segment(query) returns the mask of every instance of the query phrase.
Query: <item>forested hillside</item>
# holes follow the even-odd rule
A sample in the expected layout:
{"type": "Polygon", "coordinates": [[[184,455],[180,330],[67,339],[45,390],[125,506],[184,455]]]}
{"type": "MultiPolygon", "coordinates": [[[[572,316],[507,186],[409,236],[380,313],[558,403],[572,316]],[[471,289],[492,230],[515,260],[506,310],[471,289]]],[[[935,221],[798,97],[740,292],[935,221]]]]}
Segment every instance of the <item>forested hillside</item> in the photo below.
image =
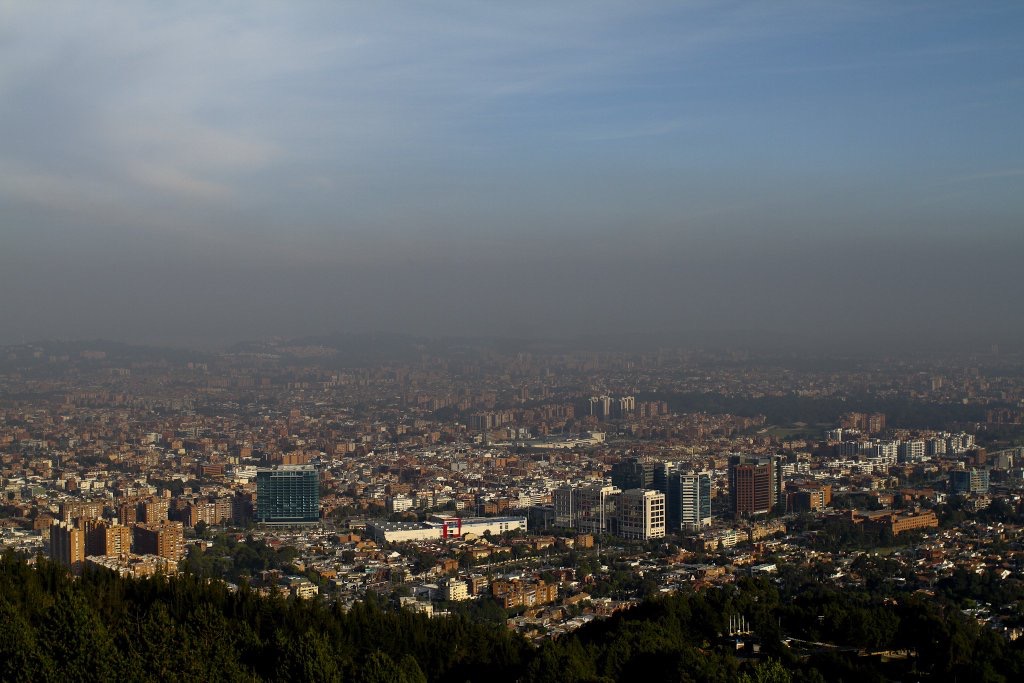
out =
{"type": "Polygon", "coordinates": [[[660,598],[537,647],[505,629],[457,617],[433,619],[388,607],[373,596],[347,611],[320,602],[261,597],[244,587],[233,593],[222,583],[187,576],[129,581],[102,570],[73,580],[63,569],[41,559],[34,567],[9,552],[0,559],[0,679],[30,681],[160,681],[271,680],[387,682],[456,681],[550,681],[554,682],[634,680],[665,681],[830,681],[933,680],[1012,681],[1024,678],[1024,649],[981,627],[948,603],[906,594],[899,601],[868,593],[840,593],[821,586],[791,582],[786,590],[762,580],[740,579],[735,586],[660,598]],[[730,616],[743,616],[751,631],[740,640],[724,638],[730,616]],[[911,654],[889,660],[872,653],[898,649],[911,654]]]}

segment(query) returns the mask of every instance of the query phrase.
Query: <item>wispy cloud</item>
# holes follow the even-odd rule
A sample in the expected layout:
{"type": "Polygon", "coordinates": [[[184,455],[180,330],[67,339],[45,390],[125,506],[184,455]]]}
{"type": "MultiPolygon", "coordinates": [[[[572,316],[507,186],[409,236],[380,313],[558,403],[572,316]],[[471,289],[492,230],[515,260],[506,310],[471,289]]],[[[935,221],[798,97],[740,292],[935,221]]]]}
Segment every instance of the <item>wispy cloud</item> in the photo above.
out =
{"type": "Polygon", "coordinates": [[[197,177],[179,169],[166,166],[155,166],[143,164],[129,166],[127,175],[141,185],[154,189],[187,198],[203,200],[222,200],[231,197],[231,191],[227,186],[197,177]]]}
{"type": "Polygon", "coordinates": [[[71,211],[81,211],[87,207],[108,206],[115,200],[117,188],[106,181],[74,175],[65,175],[32,168],[0,158],[0,196],[6,197],[8,201],[14,201],[71,211]]]}
{"type": "MultiPolygon", "coordinates": [[[[594,297],[595,272],[615,272],[618,291],[683,292],[681,258],[708,275],[691,281],[693,291],[715,291],[717,269],[740,246],[767,265],[761,249],[805,249],[788,263],[794,273],[813,263],[834,263],[833,237],[870,231],[925,238],[937,223],[954,232],[998,201],[1004,224],[975,220],[971,228],[991,234],[1020,222],[1021,200],[1013,191],[1024,166],[1016,141],[1022,102],[1017,34],[1024,10],[1008,2],[1004,15],[954,3],[829,2],[624,2],[609,0],[504,3],[450,0],[427,3],[311,2],[0,2],[0,233],[20,231],[0,248],[27,279],[41,268],[9,254],[32,241],[37,252],[74,248],[53,236],[76,231],[105,258],[160,242],[199,272],[230,263],[239,282],[261,280],[261,293],[278,300],[300,300],[304,270],[359,272],[343,285],[327,276],[317,292],[318,316],[342,297],[385,315],[455,316],[450,302],[472,294],[496,310],[513,283],[536,280],[534,301],[550,300],[551,320],[594,297]],[[261,275],[269,266],[287,274],[292,290],[271,286],[261,275]],[[392,294],[374,300],[365,283],[375,276],[392,294]],[[655,256],[663,264],[655,279],[648,267],[655,256]],[[483,286],[500,274],[507,286],[483,286]]],[[[773,294],[767,283],[783,268],[767,268],[756,281],[733,262],[734,289],[773,294]]],[[[195,296],[227,310],[211,277],[195,296]]],[[[729,302],[709,295],[703,305],[729,316],[729,302]]],[[[585,317],[598,321],[609,307],[597,301],[585,317]]],[[[678,297],[665,295],[653,315],[672,309],[678,297]]],[[[248,289],[232,302],[246,305],[248,289]]]]}
{"type": "Polygon", "coordinates": [[[676,133],[682,130],[693,128],[698,123],[690,119],[675,119],[677,120],[657,121],[641,124],[631,127],[617,126],[613,128],[582,130],[576,131],[574,137],[580,140],[597,142],[606,141],[627,140],[637,138],[657,137],[676,133]]]}
{"type": "Polygon", "coordinates": [[[941,182],[940,185],[957,185],[982,182],[992,180],[998,180],[1024,177],[1024,168],[1009,168],[1005,169],[995,169],[975,172],[948,178],[941,182]]]}

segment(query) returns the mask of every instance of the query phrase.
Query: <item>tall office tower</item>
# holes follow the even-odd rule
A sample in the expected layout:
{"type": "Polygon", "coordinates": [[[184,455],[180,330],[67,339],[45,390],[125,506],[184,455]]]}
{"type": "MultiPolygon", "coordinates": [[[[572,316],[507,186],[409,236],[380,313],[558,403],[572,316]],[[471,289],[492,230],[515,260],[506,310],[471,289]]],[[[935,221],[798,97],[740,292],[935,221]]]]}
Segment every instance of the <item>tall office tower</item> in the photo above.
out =
{"type": "Polygon", "coordinates": [[[678,465],[671,462],[659,462],[654,465],[653,477],[651,487],[653,489],[667,494],[669,490],[669,476],[677,469],[678,465]]]}
{"type": "Polygon", "coordinates": [[[667,527],[670,531],[689,530],[696,530],[711,524],[711,494],[712,476],[710,472],[688,473],[676,470],[668,474],[668,490],[666,495],[667,511],[667,527]]]}
{"type": "Polygon", "coordinates": [[[611,472],[611,479],[613,485],[623,490],[634,488],[654,489],[655,473],[655,463],[643,461],[638,458],[630,458],[629,460],[621,461],[613,465],[611,472]]]}
{"type": "Polygon", "coordinates": [[[616,510],[616,499],[621,490],[613,486],[601,485],[594,485],[577,489],[576,493],[578,500],[578,514],[576,528],[583,533],[598,534],[608,532],[614,532],[614,522],[616,510]]]}
{"type": "Polygon", "coordinates": [[[554,525],[563,528],[576,528],[579,511],[579,500],[576,489],[571,486],[563,486],[555,489],[552,494],[552,499],[554,511],[554,525]]]}
{"type": "Polygon", "coordinates": [[[316,467],[312,465],[282,466],[257,470],[257,500],[255,518],[258,523],[289,525],[315,523],[319,521],[319,477],[316,467]]]}
{"type": "Polygon", "coordinates": [[[632,489],[621,492],[618,497],[618,535],[626,539],[641,540],[664,537],[666,532],[665,494],[657,491],[640,489],[632,489]]]}
{"type": "Polygon", "coordinates": [[[52,560],[68,568],[75,574],[80,574],[85,560],[85,540],[83,530],[68,522],[56,522],[50,526],[50,556],[52,560]]]}
{"type": "Polygon", "coordinates": [[[729,489],[731,508],[736,516],[749,516],[770,513],[781,498],[781,459],[776,456],[750,456],[737,454],[729,457],[729,489]]]}
{"type": "Polygon", "coordinates": [[[184,544],[183,523],[175,521],[163,521],[157,524],[149,525],[137,525],[133,528],[136,553],[155,555],[176,562],[184,558],[184,544]]]}

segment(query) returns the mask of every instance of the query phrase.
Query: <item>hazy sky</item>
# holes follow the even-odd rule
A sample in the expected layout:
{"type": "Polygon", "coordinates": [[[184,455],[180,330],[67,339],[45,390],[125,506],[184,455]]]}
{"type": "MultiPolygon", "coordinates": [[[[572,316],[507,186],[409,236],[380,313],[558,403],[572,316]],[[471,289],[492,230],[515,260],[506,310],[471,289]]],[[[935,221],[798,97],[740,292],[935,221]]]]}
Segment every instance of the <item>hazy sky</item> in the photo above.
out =
{"type": "Polygon", "coordinates": [[[748,330],[792,334],[810,340],[1009,340],[1024,331],[1024,2],[1001,2],[637,2],[44,2],[0,0],[0,344],[50,337],[111,339],[184,344],[339,331],[391,330],[427,334],[544,336],[615,332],[701,334],[748,330]]]}

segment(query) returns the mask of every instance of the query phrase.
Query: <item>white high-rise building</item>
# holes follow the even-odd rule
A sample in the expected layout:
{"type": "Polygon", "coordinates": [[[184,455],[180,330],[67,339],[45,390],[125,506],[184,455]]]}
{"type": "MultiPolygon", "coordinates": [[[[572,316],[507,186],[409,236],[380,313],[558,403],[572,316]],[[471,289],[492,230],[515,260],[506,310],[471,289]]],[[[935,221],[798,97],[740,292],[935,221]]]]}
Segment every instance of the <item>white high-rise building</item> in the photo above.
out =
{"type": "Polygon", "coordinates": [[[913,463],[920,462],[926,459],[926,444],[924,440],[908,440],[899,444],[899,461],[913,463]]]}
{"type": "Polygon", "coordinates": [[[619,523],[618,534],[625,539],[644,540],[664,537],[666,533],[666,507],[665,494],[657,491],[645,489],[630,489],[622,492],[618,497],[619,501],[618,519],[619,523]]]}
{"type": "Polygon", "coordinates": [[[711,475],[708,471],[690,474],[679,474],[679,479],[681,510],[681,528],[688,530],[695,530],[712,524],[711,508],[711,475]]]}

